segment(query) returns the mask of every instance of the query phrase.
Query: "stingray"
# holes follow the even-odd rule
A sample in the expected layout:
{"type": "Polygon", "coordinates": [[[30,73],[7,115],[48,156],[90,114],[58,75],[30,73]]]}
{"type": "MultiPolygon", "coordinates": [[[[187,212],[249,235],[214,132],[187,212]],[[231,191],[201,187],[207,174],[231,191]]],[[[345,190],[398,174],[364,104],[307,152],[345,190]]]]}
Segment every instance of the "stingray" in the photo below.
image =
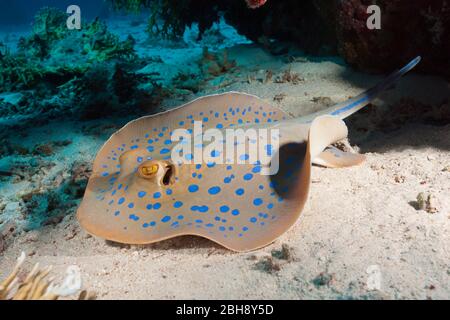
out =
{"type": "MultiPolygon", "coordinates": [[[[84,196],[77,213],[77,217],[81,225],[89,233],[116,242],[131,244],[148,244],[183,235],[194,235],[209,239],[231,250],[240,252],[254,250],[268,245],[288,230],[297,220],[308,198],[312,164],[335,168],[346,167],[361,164],[365,159],[364,155],[346,152],[330,147],[336,142],[347,137],[348,131],[343,119],[361,109],[385,90],[393,86],[399,78],[418,64],[421,58],[417,57],[401,69],[388,76],[385,80],[367,91],[347,101],[304,117],[294,118],[255,96],[233,92],[202,97],[178,108],[154,115],[142,117],[129,123],[112,135],[97,154],[84,196]],[[278,135],[264,145],[264,149],[270,161],[235,161],[249,158],[247,154],[235,154],[222,163],[213,161],[215,155],[213,149],[210,161],[190,162],[174,161],[171,155],[177,144],[171,137],[175,130],[181,128],[189,133],[193,132],[196,121],[201,121],[203,130],[212,129],[223,132],[227,129],[245,129],[252,128],[277,130],[278,135]],[[277,170],[267,171],[275,161],[277,170]]],[[[256,143],[250,137],[243,137],[246,144],[256,143]]],[[[183,156],[192,159],[192,153],[183,156]]],[[[186,140],[186,145],[194,142],[186,140]]]]}

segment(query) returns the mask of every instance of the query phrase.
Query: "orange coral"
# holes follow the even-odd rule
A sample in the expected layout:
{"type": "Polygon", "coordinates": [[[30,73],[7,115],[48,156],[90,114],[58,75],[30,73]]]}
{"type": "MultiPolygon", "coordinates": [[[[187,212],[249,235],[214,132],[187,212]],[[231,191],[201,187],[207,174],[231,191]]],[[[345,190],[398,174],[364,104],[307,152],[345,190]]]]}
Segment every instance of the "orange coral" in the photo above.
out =
{"type": "Polygon", "coordinates": [[[246,2],[249,8],[255,9],[260,7],[264,5],[267,1],[268,0],[246,0],[246,2]]]}

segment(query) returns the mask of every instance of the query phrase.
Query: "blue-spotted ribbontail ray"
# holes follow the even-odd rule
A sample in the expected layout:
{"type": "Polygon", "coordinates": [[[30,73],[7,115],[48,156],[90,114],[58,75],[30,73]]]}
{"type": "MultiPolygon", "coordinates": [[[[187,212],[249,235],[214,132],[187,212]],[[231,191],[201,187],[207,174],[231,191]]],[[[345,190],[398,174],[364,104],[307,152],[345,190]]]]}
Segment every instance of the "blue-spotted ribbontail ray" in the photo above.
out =
{"type": "MultiPolygon", "coordinates": [[[[386,78],[383,82],[356,97],[320,112],[303,117],[293,119],[281,110],[273,107],[255,96],[234,92],[203,97],[176,109],[132,121],[113,135],[102,148],[95,159],[92,175],[77,214],[80,223],[88,232],[112,241],[133,244],[147,244],[182,235],[195,235],[207,238],[233,251],[249,251],[268,245],[285,232],[296,222],[308,197],[312,163],[330,167],[342,167],[356,165],[364,161],[363,155],[344,152],[328,146],[347,136],[347,127],[342,120],[366,105],[420,62],[419,56],[404,67],[386,78]],[[213,128],[222,131],[235,128],[255,128],[278,129],[277,146],[269,144],[264,146],[268,156],[278,160],[279,171],[271,175],[264,175],[260,172],[266,168],[260,161],[230,164],[211,161],[200,163],[175,163],[170,155],[177,144],[170,138],[174,130],[183,128],[190,132],[194,129],[195,121],[201,121],[204,130],[213,128]]],[[[231,160],[247,159],[249,155],[236,153],[231,160]]],[[[210,156],[216,156],[214,149],[210,156]]],[[[184,156],[192,158],[192,153],[184,156]]]]}

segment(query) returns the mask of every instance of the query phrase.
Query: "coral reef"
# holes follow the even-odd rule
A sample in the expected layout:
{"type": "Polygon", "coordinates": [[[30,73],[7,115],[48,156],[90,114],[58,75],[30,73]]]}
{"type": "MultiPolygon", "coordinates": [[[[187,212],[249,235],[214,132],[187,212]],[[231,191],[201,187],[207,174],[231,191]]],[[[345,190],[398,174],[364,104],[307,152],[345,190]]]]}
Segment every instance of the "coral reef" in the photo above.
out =
{"type": "Polygon", "coordinates": [[[264,44],[270,38],[294,42],[307,52],[314,54],[333,54],[338,53],[351,65],[360,70],[372,72],[385,72],[417,55],[422,55],[424,59],[419,68],[424,72],[450,75],[450,63],[448,57],[450,53],[450,19],[450,5],[442,0],[427,1],[423,0],[412,2],[402,0],[390,1],[376,1],[381,9],[381,30],[369,30],[366,24],[369,17],[367,7],[374,2],[363,0],[337,1],[311,0],[306,1],[280,0],[270,2],[256,11],[244,10],[245,5],[238,1],[232,1],[226,11],[226,20],[251,39],[264,44]]]}
{"type": "MultiPolygon", "coordinates": [[[[134,50],[134,39],[130,36],[123,41],[108,31],[106,24],[97,19],[89,23],[84,24],[82,30],[68,30],[65,25],[66,21],[66,14],[54,8],[43,8],[36,15],[32,34],[28,37],[19,40],[17,53],[12,54],[6,46],[0,44],[0,92],[15,92],[27,90],[15,103],[0,102],[2,117],[11,114],[37,114],[51,116],[56,116],[69,113],[91,118],[104,115],[106,111],[110,113],[118,109],[121,102],[121,108],[134,107],[142,103],[141,98],[145,100],[147,94],[138,90],[138,76],[133,73],[141,62],[134,50]],[[137,98],[130,99],[132,95],[137,98]]],[[[149,80],[140,78],[144,83],[149,80]]]]}
{"type": "MultiPolygon", "coordinates": [[[[81,290],[81,275],[78,267],[72,266],[67,269],[67,275],[63,282],[60,286],[56,286],[52,280],[46,279],[51,270],[51,267],[41,269],[37,263],[30,272],[25,275],[21,274],[21,268],[25,260],[25,253],[22,252],[21,256],[17,259],[17,263],[12,272],[0,285],[0,300],[56,300],[62,297],[72,296],[81,290]]],[[[83,290],[78,297],[79,300],[91,300],[95,298],[93,294],[83,290]]]]}

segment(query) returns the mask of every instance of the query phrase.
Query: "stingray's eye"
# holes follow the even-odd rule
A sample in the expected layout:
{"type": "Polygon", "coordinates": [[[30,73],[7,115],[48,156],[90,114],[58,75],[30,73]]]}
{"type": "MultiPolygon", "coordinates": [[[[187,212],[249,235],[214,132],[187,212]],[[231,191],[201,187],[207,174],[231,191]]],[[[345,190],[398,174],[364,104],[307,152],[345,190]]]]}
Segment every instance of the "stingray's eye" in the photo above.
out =
{"type": "Polygon", "coordinates": [[[157,164],[153,164],[149,165],[144,165],[139,168],[139,172],[142,177],[147,178],[154,176],[158,171],[159,167],[157,164]]]}

